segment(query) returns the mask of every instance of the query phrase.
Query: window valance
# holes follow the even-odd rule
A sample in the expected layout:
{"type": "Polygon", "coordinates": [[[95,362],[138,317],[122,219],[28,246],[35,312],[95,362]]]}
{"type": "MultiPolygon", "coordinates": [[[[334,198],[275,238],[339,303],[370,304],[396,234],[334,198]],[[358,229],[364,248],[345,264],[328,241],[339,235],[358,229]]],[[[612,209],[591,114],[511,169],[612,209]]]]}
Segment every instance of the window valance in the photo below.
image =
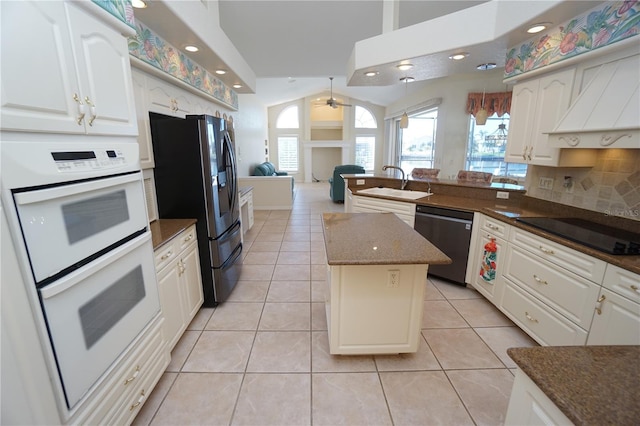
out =
{"type": "MultiPolygon", "coordinates": [[[[487,110],[488,116],[492,116],[496,112],[499,118],[506,113],[510,114],[512,92],[497,92],[495,93],[484,93],[484,108],[487,110]]],[[[483,93],[469,93],[467,103],[467,112],[475,117],[476,113],[482,108],[483,93]]]]}

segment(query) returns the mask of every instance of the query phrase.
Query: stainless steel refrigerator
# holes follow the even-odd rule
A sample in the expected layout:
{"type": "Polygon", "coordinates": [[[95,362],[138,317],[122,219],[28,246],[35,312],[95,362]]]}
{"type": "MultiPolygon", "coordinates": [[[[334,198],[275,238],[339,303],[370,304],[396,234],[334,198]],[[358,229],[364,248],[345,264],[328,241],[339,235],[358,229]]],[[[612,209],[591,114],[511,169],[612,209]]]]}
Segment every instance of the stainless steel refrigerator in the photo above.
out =
{"type": "Polygon", "coordinates": [[[155,165],[154,172],[159,218],[195,218],[203,286],[205,306],[214,306],[226,300],[237,282],[240,273],[242,254],[241,231],[240,226],[236,160],[233,141],[225,119],[204,115],[190,115],[183,119],[149,112],[155,165]]]}

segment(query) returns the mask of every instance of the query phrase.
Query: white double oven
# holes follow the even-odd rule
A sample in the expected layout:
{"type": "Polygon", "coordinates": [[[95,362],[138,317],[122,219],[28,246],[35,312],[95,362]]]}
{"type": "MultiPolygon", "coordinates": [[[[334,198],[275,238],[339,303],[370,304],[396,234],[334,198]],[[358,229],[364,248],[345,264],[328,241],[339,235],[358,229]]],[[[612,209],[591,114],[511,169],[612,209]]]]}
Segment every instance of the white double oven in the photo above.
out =
{"type": "Polygon", "coordinates": [[[2,141],[2,202],[11,226],[12,236],[20,261],[24,279],[33,297],[32,303],[47,348],[50,367],[69,410],[83,399],[158,313],[160,309],[158,297],[151,239],[146,210],[142,177],[139,168],[137,144],[129,142],[54,143],[2,141]]]}

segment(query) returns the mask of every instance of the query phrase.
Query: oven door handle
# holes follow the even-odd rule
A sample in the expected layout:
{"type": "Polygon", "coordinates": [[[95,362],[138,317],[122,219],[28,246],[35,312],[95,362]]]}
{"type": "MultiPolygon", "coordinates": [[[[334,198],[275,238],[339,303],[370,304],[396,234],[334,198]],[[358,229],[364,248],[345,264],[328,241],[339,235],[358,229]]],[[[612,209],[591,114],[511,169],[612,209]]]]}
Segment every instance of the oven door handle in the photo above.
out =
{"type": "Polygon", "coordinates": [[[71,273],[63,278],[41,288],[40,289],[40,294],[43,299],[47,299],[52,298],[69,289],[93,274],[97,271],[125,256],[142,245],[151,241],[151,232],[146,232],[123,245],[114,249],[103,256],[71,273]]]}
{"type": "Polygon", "coordinates": [[[111,187],[139,181],[140,179],[139,171],[130,174],[97,180],[51,188],[26,192],[16,193],[14,196],[17,204],[23,205],[40,202],[71,195],[75,195],[111,187]]]}

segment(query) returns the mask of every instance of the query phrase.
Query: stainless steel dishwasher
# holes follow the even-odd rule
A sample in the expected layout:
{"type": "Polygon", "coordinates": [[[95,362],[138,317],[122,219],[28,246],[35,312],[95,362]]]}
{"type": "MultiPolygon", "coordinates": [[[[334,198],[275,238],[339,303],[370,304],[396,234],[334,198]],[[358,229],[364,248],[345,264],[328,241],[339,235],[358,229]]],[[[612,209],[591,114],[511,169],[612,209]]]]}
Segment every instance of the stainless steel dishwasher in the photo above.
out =
{"type": "Polygon", "coordinates": [[[461,285],[465,285],[465,277],[470,243],[473,218],[473,212],[428,206],[417,205],[414,229],[452,259],[452,263],[447,265],[429,265],[428,274],[440,277],[461,285]]]}

